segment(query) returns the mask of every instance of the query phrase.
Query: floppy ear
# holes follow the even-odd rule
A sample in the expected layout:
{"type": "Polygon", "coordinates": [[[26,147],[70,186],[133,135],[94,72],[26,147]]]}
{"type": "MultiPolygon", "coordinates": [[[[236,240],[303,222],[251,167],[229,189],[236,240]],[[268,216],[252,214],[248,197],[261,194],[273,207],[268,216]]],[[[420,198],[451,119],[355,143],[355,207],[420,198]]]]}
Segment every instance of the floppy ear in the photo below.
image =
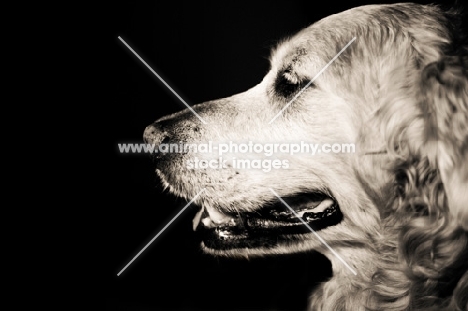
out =
{"type": "Polygon", "coordinates": [[[428,147],[428,154],[432,156],[432,160],[438,167],[446,195],[450,212],[459,225],[468,231],[468,56],[465,52],[463,56],[456,56],[444,57],[437,62],[431,63],[424,68],[422,75],[423,110],[427,113],[425,117],[425,136],[428,147]]]}

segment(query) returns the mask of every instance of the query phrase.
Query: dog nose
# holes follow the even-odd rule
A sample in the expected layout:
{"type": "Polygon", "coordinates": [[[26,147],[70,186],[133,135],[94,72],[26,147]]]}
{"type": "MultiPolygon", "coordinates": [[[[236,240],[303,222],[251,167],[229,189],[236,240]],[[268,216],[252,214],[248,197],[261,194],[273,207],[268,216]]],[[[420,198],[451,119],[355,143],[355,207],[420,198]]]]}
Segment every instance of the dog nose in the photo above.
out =
{"type": "Polygon", "coordinates": [[[159,144],[163,141],[166,136],[166,133],[157,125],[154,124],[147,126],[143,134],[143,140],[148,144],[159,144]]]}

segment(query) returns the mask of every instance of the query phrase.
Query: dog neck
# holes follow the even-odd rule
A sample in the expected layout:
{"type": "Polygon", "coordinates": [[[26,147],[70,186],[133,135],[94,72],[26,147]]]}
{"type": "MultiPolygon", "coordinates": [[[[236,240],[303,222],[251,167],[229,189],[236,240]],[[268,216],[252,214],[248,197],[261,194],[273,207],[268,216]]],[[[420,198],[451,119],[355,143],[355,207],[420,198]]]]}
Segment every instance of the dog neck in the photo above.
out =
{"type": "Polygon", "coordinates": [[[313,294],[309,305],[316,311],[324,310],[351,310],[355,311],[366,310],[365,306],[369,297],[370,293],[368,289],[369,283],[376,269],[375,263],[377,259],[376,253],[369,249],[363,248],[341,247],[335,247],[333,252],[328,250],[321,252],[331,261],[333,274],[330,280],[321,284],[313,294]]]}
{"type": "Polygon", "coordinates": [[[342,277],[357,278],[361,278],[365,276],[371,276],[375,269],[376,254],[373,250],[361,247],[343,246],[339,246],[337,247],[333,247],[333,251],[328,249],[321,252],[323,254],[329,259],[332,265],[333,274],[342,277]]]}

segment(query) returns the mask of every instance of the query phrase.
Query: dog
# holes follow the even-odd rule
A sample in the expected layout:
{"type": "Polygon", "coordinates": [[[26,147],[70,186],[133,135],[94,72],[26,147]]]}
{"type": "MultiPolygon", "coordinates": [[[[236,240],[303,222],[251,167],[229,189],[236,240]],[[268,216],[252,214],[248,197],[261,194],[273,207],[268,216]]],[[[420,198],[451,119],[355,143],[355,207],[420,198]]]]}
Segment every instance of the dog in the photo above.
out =
{"type": "Polygon", "coordinates": [[[240,156],[239,150],[224,151],[222,160],[217,151],[201,152],[186,147],[180,152],[154,152],[156,173],[171,194],[190,200],[200,208],[193,222],[194,230],[202,232],[203,240],[201,246],[204,252],[215,256],[246,257],[317,251],[325,255],[332,264],[333,276],[310,293],[309,310],[468,310],[468,46],[462,26],[462,15],[456,10],[446,11],[435,5],[398,4],[360,6],[325,18],[283,40],[272,50],[269,71],[259,84],[244,92],[230,97],[206,102],[160,119],[144,129],[144,142],[157,146],[217,142],[216,147],[265,143],[278,147],[312,141],[321,147],[353,142],[354,152],[297,153],[277,151],[273,156],[252,153],[246,156],[252,165],[250,169],[233,165],[240,156]],[[218,167],[195,165],[202,163],[219,163],[218,167]]]}

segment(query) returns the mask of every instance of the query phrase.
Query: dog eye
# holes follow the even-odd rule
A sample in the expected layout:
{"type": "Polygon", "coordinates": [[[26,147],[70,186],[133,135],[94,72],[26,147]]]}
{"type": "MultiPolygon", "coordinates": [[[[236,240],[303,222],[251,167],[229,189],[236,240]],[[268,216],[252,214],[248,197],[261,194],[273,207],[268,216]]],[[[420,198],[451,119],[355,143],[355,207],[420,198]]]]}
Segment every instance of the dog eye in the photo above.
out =
{"type": "MultiPolygon", "coordinates": [[[[307,85],[307,81],[300,81],[299,79],[295,78],[296,79],[291,79],[291,75],[287,73],[283,73],[283,74],[278,75],[275,81],[274,87],[276,93],[284,97],[290,97],[294,95],[294,94],[298,92],[307,85]]],[[[314,85],[312,84],[308,87],[313,87],[314,85]]]]}

